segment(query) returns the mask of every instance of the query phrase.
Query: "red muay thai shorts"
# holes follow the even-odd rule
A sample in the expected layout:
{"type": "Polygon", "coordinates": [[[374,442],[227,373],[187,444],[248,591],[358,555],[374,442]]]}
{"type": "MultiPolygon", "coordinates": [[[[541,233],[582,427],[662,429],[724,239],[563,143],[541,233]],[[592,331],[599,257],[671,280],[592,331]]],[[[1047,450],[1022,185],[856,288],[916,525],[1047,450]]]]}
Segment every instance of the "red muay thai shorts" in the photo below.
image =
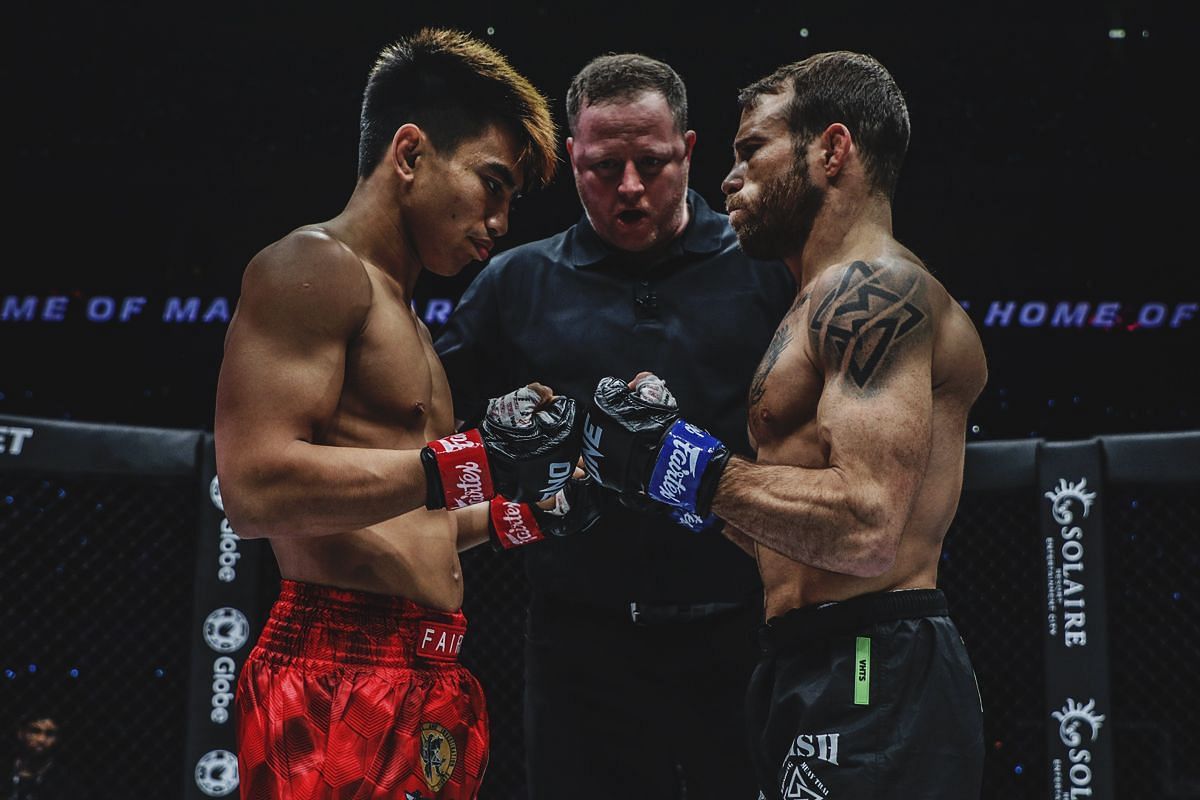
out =
{"type": "Polygon", "coordinates": [[[457,660],[467,626],[462,613],[430,610],[405,599],[284,580],[267,623],[239,676],[236,697],[240,796],[244,800],[466,800],[476,797],[488,760],[489,728],[485,700],[479,682],[457,660]]]}

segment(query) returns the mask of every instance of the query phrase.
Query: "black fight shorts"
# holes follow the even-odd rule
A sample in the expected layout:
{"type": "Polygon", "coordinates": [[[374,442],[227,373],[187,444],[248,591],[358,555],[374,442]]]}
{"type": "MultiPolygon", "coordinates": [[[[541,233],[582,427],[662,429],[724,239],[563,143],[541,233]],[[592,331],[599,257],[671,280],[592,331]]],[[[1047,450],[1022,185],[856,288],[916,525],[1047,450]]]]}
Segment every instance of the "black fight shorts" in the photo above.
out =
{"type": "Polygon", "coordinates": [[[860,596],[847,601],[797,609],[770,620],[759,632],[763,655],[751,679],[747,698],[750,744],[762,798],[769,800],[975,800],[980,797],[984,753],[981,700],[965,646],[949,614],[941,590],[906,590],[860,596]]]}

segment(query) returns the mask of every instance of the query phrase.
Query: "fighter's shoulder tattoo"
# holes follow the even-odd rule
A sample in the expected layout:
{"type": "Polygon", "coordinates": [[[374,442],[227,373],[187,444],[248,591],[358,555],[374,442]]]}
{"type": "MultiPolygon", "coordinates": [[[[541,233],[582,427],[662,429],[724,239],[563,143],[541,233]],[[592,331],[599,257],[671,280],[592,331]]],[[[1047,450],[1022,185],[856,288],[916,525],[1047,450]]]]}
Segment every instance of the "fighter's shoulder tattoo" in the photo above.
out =
{"type": "Polygon", "coordinates": [[[860,390],[869,391],[884,383],[897,362],[896,356],[906,344],[923,340],[931,331],[931,313],[928,300],[927,273],[914,265],[886,266],[856,261],[846,267],[831,271],[820,278],[815,289],[820,299],[810,318],[808,334],[813,351],[827,369],[835,371],[860,390]]]}
{"type": "Polygon", "coordinates": [[[808,300],[810,293],[805,291],[796,298],[776,330],[765,354],[754,374],[751,386],[749,399],[751,407],[755,406],[762,397],[765,390],[765,382],[781,355],[793,338],[793,316],[808,300]]]}

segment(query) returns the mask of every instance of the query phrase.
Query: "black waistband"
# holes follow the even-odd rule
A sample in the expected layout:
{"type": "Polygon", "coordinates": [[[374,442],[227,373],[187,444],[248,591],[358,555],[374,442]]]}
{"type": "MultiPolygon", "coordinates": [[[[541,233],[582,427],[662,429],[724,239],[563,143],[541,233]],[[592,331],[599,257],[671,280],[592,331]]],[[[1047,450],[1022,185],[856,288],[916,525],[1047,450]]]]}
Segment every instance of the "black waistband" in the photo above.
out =
{"type": "Polygon", "coordinates": [[[816,638],[832,634],[853,632],[875,623],[925,617],[944,616],[948,614],[948,606],[944,593],[937,589],[914,589],[866,594],[846,600],[793,609],[780,616],[771,619],[759,630],[759,641],[764,650],[784,651],[794,646],[802,646],[816,638]]]}

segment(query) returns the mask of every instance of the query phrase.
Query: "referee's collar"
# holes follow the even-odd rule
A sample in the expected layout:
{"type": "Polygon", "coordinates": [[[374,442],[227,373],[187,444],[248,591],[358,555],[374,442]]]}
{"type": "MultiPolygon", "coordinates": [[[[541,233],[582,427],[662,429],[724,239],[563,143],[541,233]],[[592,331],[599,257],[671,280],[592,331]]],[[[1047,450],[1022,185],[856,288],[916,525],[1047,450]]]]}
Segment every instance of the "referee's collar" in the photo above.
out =
{"type": "MultiPolygon", "coordinates": [[[[687,191],[687,202],[689,209],[689,221],[683,233],[672,242],[664,254],[664,259],[683,253],[704,255],[716,252],[722,248],[726,227],[725,218],[712,210],[703,198],[690,187],[687,191]]],[[[610,258],[632,255],[611,246],[602,240],[591,225],[585,213],[568,234],[567,260],[575,267],[597,267],[610,258]]]]}

